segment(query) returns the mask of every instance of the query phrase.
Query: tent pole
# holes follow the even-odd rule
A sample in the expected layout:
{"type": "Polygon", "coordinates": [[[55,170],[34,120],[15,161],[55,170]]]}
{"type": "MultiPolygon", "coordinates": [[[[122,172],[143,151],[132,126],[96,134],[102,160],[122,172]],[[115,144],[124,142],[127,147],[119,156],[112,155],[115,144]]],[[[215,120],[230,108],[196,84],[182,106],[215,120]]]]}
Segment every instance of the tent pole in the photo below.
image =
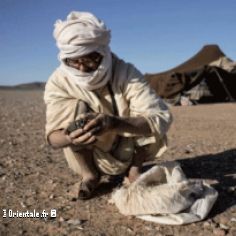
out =
{"type": "Polygon", "coordinates": [[[217,69],[213,67],[213,71],[215,72],[219,79],[219,80],[223,87],[225,91],[228,96],[230,102],[235,102],[235,100],[232,96],[225,84],[221,76],[217,70],[215,70],[217,69]]]}

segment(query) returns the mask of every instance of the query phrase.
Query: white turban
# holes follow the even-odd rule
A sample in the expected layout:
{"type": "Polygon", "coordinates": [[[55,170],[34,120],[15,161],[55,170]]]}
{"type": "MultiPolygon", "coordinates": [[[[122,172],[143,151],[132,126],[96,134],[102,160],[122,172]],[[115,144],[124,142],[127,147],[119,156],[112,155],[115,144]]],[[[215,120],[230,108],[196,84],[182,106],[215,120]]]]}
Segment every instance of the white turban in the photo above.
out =
{"type": "Polygon", "coordinates": [[[103,22],[97,18],[93,14],[86,12],[71,12],[67,17],[66,21],[57,20],[55,24],[54,34],[59,50],[59,59],[61,63],[60,69],[64,71],[67,75],[69,77],[76,80],[77,84],[83,88],[89,90],[93,90],[99,88],[103,86],[107,83],[111,76],[111,54],[109,46],[110,38],[110,30],[108,30],[103,22]],[[74,68],[67,66],[64,60],[67,58],[77,58],[88,54],[95,51],[103,55],[103,59],[97,70],[93,72],[82,72],[74,68]]]}

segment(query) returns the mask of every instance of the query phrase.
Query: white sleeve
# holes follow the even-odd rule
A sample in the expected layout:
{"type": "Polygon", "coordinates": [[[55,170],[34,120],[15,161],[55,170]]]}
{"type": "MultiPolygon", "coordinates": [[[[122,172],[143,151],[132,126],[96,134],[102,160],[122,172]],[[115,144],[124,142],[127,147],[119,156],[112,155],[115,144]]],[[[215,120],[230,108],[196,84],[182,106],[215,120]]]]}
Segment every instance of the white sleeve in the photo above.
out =
{"type": "Polygon", "coordinates": [[[168,107],[165,103],[156,93],[149,85],[140,72],[134,68],[130,72],[127,84],[126,83],[125,93],[124,93],[129,103],[130,111],[130,116],[143,116],[147,121],[151,129],[153,134],[159,136],[159,138],[163,138],[168,130],[172,121],[172,117],[170,111],[168,107]]]}

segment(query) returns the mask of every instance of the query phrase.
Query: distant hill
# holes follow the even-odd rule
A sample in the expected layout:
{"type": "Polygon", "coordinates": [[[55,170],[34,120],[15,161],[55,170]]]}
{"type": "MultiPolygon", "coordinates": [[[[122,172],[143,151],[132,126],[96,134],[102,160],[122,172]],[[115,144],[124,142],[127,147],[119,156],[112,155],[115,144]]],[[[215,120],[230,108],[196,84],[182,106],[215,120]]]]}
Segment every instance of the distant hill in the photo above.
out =
{"type": "Polygon", "coordinates": [[[28,83],[22,84],[11,86],[1,86],[0,84],[0,89],[6,90],[10,90],[8,89],[12,90],[16,89],[23,90],[44,90],[45,86],[45,82],[31,82],[33,83],[28,83]]]}

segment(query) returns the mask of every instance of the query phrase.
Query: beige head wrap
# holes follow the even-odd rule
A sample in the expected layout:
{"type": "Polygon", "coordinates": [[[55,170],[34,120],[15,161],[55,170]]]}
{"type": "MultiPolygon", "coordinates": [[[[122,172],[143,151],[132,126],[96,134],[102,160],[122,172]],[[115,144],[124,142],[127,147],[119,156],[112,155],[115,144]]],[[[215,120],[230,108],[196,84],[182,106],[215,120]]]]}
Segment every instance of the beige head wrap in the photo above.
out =
{"type": "Polygon", "coordinates": [[[66,21],[57,20],[55,24],[54,34],[59,50],[59,59],[61,63],[60,69],[70,78],[75,80],[79,86],[85,89],[89,90],[93,90],[99,88],[103,86],[107,83],[111,76],[111,54],[109,46],[110,38],[110,30],[108,30],[103,22],[97,18],[93,14],[86,12],[71,12],[67,17],[66,21]],[[88,72],[82,72],[66,65],[63,59],[70,58],[74,58],[83,56],[90,53],[96,51],[103,55],[103,59],[100,65],[96,71],[87,73],[88,72]]]}

